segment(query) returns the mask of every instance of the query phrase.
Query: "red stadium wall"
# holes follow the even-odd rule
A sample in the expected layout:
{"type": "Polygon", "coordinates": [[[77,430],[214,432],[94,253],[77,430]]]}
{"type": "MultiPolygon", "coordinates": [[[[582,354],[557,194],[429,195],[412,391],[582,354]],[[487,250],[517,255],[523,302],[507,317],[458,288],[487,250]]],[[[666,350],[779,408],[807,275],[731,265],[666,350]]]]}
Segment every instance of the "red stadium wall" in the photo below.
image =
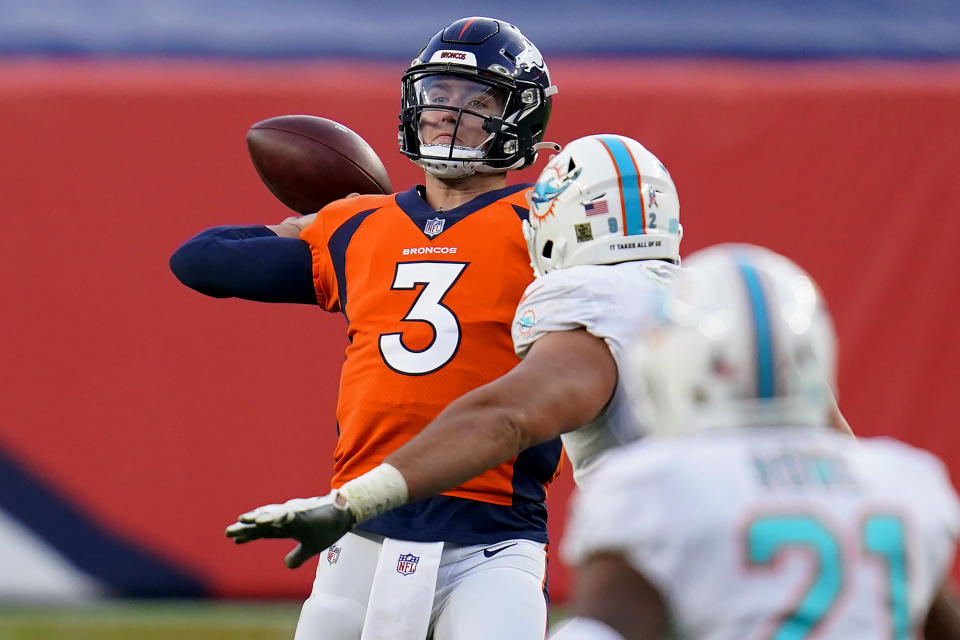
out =
{"type": "MultiPolygon", "coordinates": [[[[251,122],[282,113],[315,113],[343,122],[365,137],[385,160],[396,189],[418,180],[418,171],[394,150],[399,68],[330,62],[298,65],[108,64],[7,62],[0,66],[0,180],[7,231],[0,236],[4,284],[1,446],[111,530],[139,541],[208,580],[221,596],[303,596],[310,588],[312,570],[287,571],[280,560],[288,545],[277,542],[234,548],[222,535],[223,527],[248,506],[326,491],[335,434],[334,401],[345,339],[343,319],[312,308],[207,299],[179,285],[166,266],[169,255],[186,237],[214,224],[276,222],[290,213],[264,189],[247,158],[243,135],[251,122]]],[[[604,61],[603,65],[557,62],[552,68],[559,89],[548,138],[563,143],[587,133],[614,132],[638,138],[668,165],[681,192],[685,253],[719,241],[748,241],[770,246],[810,269],[832,306],[840,337],[841,406],[861,435],[889,434],[935,451],[960,478],[960,446],[953,432],[960,414],[953,388],[960,380],[953,324],[960,315],[960,190],[956,175],[960,133],[960,66],[765,65],[604,61]]],[[[553,540],[559,540],[570,482],[566,475],[551,495],[553,540]]],[[[551,588],[558,599],[567,592],[567,575],[555,560],[551,588]]]]}

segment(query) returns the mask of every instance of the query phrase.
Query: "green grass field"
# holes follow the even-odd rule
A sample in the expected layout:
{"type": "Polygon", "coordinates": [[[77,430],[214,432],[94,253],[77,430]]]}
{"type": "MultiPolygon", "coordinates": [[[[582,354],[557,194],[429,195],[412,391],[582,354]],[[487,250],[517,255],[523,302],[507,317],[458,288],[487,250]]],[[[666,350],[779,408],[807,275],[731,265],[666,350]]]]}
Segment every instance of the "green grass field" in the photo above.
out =
{"type": "MultiPolygon", "coordinates": [[[[292,640],[301,602],[266,603],[261,602],[149,601],[109,601],[68,607],[0,607],[0,640],[280,640],[292,640]]],[[[563,612],[555,611],[551,619],[559,619],[563,612]]]]}
{"type": "Polygon", "coordinates": [[[242,602],[164,601],[111,601],[102,603],[64,607],[0,607],[0,640],[181,640],[292,640],[301,602],[280,603],[242,602]]]}

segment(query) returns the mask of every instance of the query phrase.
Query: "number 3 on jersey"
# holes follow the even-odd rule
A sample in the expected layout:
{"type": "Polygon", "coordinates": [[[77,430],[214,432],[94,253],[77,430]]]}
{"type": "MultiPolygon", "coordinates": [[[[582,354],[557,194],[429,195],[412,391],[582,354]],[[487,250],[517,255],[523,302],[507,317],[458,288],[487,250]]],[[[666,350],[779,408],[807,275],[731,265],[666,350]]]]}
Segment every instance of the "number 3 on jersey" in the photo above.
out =
{"type": "Polygon", "coordinates": [[[409,375],[424,375],[434,372],[446,365],[455,355],[459,347],[461,338],[461,327],[455,314],[443,304],[443,299],[459,278],[468,263],[426,261],[420,262],[397,263],[392,290],[413,290],[421,286],[423,288],[402,320],[426,322],[431,328],[435,337],[425,349],[418,351],[409,349],[404,345],[401,332],[381,334],[379,340],[380,354],[387,366],[397,372],[409,375]]]}

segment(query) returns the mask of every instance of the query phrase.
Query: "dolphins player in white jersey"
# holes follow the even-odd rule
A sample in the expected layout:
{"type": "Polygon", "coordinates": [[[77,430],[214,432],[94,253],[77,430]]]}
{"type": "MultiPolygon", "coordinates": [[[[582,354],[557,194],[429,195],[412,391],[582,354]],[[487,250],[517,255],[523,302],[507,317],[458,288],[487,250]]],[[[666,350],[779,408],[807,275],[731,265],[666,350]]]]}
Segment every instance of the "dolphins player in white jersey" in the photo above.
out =
{"type": "Polygon", "coordinates": [[[245,514],[233,528],[252,535],[293,538],[301,543],[293,553],[299,558],[323,551],[353,525],[406,502],[447,490],[513,457],[533,445],[561,435],[577,481],[588,473],[605,451],[643,436],[643,425],[636,422],[627,402],[627,390],[635,387],[622,365],[625,350],[636,332],[651,321],[655,300],[679,269],[680,226],[678,193],[664,165],[637,141],[619,135],[593,135],[570,142],[543,170],[533,191],[529,219],[523,226],[536,277],[519,303],[512,328],[515,349],[525,360],[500,378],[466,394],[449,405],[423,431],[385,459],[382,464],[324,497],[274,505],[245,514]]]}
{"type": "Polygon", "coordinates": [[[626,369],[632,372],[627,393],[645,401],[637,404],[638,421],[654,431],[654,436],[611,452],[577,492],[562,549],[565,560],[578,565],[573,619],[550,637],[555,640],[661,638],[668,632],[683,639],[818,638],[823,640],[861,638],[952,638],[960,638],[960,616],[947,587],[960,523],[960,505],[941,462],[932,455],[889,438],[853,439],[829,426],[836,357],[832,323],[817,289],[809,276],[785,257],[751,245],[721,245],[691,254],[661,307],[662,313],[628,354],[626,369]]]}

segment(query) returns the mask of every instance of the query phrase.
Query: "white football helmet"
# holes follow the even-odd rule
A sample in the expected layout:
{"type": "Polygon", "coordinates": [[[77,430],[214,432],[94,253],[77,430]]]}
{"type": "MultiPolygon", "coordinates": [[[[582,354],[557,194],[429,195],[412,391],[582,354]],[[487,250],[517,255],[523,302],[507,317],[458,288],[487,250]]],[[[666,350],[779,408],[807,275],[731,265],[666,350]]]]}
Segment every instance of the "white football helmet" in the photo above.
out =
{"type": "Polygon", "coordinates": [[[630,352],[629,362],[642,388],[634,389],[638,419],[653,433],[674,434],[702,429],[748,426],[826,425],[828,413],[833,404],[836,369],[836,351],[833,325],[820,292],[810,276],[790,260],[765,248],[742,244],[722,244],[696,252],[686,259],[684,268],[665,297],[658,321],[630,352]]]}
{"type": "Polygon", "coordinates": [[[529,219],[522,224],[534,271],[538,277],[554,269],[581,264],[609,264],[641,259],[660,259],[679,263],[679,247],[682,235],[677,191],[668,172],[661,162],[638,142],[625,136],[601,133],[574,140],[550,160],[540,175],[530,196],[529,219]]]}

